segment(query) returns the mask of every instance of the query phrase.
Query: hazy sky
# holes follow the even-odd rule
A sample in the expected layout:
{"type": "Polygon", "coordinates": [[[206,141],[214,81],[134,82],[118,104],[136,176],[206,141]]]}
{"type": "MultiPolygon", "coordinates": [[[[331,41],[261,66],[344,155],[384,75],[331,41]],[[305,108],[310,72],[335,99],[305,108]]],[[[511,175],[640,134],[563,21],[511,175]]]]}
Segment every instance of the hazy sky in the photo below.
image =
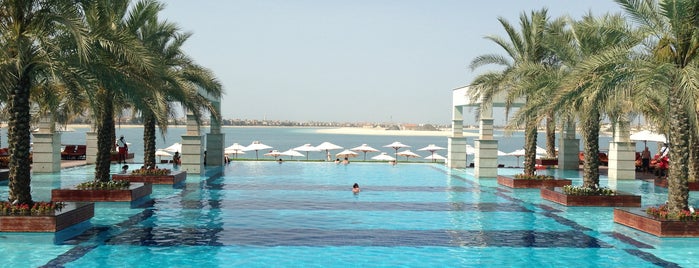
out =
{"type": "Polygon", "coordinates": [[[613,1],[518,1],[416,0],[304,0],[168,0],[161,16],[193,34],[184,49],[200,64],[212,70],[223,84],[226,94],[223,99],[222,110],[224,118],[259,119],[305,121],[451,123],[451,90],[468,84],[479,71],[473,72],[466,67],[474,57],[488,53],[504,54],[495,44],[482,38],[488,35],[505,36],[496,18],[503,17],[517,26],[520,13],[547,7],[551,17],[570,15],[576,18],[589,11],[598,14],[621,11],[613,1]]]}

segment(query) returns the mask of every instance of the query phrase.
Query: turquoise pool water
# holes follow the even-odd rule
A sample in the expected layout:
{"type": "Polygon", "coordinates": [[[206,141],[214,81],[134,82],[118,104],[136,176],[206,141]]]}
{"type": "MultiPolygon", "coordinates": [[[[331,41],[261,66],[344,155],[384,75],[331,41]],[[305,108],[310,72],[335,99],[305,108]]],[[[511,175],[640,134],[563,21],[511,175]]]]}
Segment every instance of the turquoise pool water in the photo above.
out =
{"type": "MultiPolygon", "coordinates": [[[[134,203],[97,203],[94,217],[90,222],[57,234],[30,234],[0,233],[1,267],[347,267],[674,267],[696,267],[699,263],[699,239],[658,238],[613,223],[612,208],[563,207],[540,199],[538,190],[506,188],[498,185],[494,179],[475,179],[471,170],[453,170],[434,164],[400,164],[396,166],[372,163],[353,163],[347,166],[330,163],[303,163],[290,161],[282,164],[271,162],[234,162],[224,168],[209,169],[204,176],[189,174],[185,183],[176,187],[155,184],[150,201],[134,203]],[[357,196],[351,193],[351,185],[356,182],[363,190],[357,196]]],[[[87,180],[93,172],[94,165],[63,170],[62,174],[33,175],[33,194],[36,200],[48,200],[51,189],[75,184],[87,180]]],[[[624,181],[611,184],[619,190],[643,194],[643,206],[663,203],[667,192],[644,181],[624,181]]],[[[576,172],[555,175],[572,178],[575,184],[580,184],[580,175],[576,172]]],[[[0,198],[7,199],[7,181],[0,184],[0,198]]],[[[515,174],[520,170],[500,169],[500,174],[515,174]]],[[[696,194],[692,192],[691,203],[698,207],[696,194]]],[[[602,186],[611,183],[604,178],[602,186]]]]}

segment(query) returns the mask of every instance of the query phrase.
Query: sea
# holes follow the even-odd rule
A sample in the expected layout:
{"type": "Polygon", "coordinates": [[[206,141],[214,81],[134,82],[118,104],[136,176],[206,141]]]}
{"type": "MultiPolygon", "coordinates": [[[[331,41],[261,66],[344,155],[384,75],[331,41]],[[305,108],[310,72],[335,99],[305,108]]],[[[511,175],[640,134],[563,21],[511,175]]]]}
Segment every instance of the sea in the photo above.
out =
{"type": "MultiPolygon", "coordinates": [[[[447,148],[448,140],[447,136],[437,136],[427,135],[423,136],[338,134],[319,133],[320,128],[302,127],[222,127],[221,132],[225,134],[225,148],[235,143],[246,146],[256,140],[273,148],[258,152],[260,159],[273,159],[262,155],[270,150],[284,151],[307,144],[316,146],[324,142],[329,142],[350,149],[365,144],[381,151],[374,153],[367,153],[367,160],[381,152],[393,154],[396,150],[384,146],[397,141],[409,146],[411,151],[421,155],[421,158],[407,158],[399,156],[399,161],[422,162],[432,162],[423,158],[429,156],[430,152],[417,150],[432,144],[442,147],[447,148]]],[[[134,162],[142,162],[143,156],[143,128],[136,126],[116,127],[116,137],[123,135],[129,144],[129,151],[135,153],[134,162]]],[[[522,131],[507,132],[495,129],[494,136],[498,141],[498,147],[501,152],[508,153],[523,148],[524,142],[524,136],[522,131]]],[[[186,131],[184,126],[169,127],[166,131],[157,130],[156,148],[165,148],[177,142],[181,143],[182,137],[186,131]]],[[[86,133],[91,130],[86,127],[75,127],[61,133],[61,144],[86,144],[86,133]]],[[[499,164],[516,167],[522,165],[523,158],[518,158],[514,156],[498,156],[499,164]]],[[[601,152],[607,150],[611,136],[600,136],[599,140],[601,152]]],[[[326,152],[308,152],[309,160],[321,160],[326,158],[326,152]]],[[[7,147],[7,130],[3,128],[0,132],[0,147],[7,147]]],[[[246,159],[255,159],[255,151],[250,151],[236,157],[246,159]]],[[[541,131],[538,137],[538,146],[545,148],[545,135],[541,131]]],[[[202,136],[210,131],[208,127],[201,127],[202,136]]],[[[637,151],[641,151],[645,143],[637,142],[637,151]]],[[[447,149],[434,152],[442,156],[446,156],[447,149]]],[[[474,138],[469,137],[466,142],[474,147],[474,138]]],[[[463,132],[477,133],[478,129],[467,129],[463,132]]],[[[305,157],[295,157],[289,160],[305,160],[305,157]]],[[[360,152],[359,156],[355,159],[362,160],[364,155],[360,152]]],[[[472,162],[474,157],[470,154],[467,161],[472,162]]],[[[335,150],[330,153],[338,153],[342,150],[335,150]]],[[[656,146],[649,146],[652,152],[656,146]]]]}

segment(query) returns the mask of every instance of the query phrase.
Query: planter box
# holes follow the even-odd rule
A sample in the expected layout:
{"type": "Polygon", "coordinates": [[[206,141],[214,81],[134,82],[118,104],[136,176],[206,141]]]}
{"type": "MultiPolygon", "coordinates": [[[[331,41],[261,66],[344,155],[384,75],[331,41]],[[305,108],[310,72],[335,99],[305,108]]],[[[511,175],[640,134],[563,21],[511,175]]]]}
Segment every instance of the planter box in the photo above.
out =
{"type": "Polygon", "coordinates": [[[614,222],[624,225],[628,227],[661,237],[699,237],[699,222],[694,221],[663,220],[654,218],[641,209],[622,209],[616,208],[614,211],[614,222]]]}
{"type": "Polygon", "coordinates": [[[548,188],[561,187],[572,184],[572,181],[568,179],[550,179],[546,180],[526,179],[517,179],[509,177],[503,176],[497,176],[497,182],[498,184],[512,188],[548,188]]]}
{"type": "MultiPolygon", "coordinates": [[[[654,181],[655,186],[666,188],[668,187],[668,183],[667,179],[663,178],[655,178],[654,181]]],[[[695,182],[697,181],[693,182],[688,182],[688,185],[689,191],[699,191],[699,182],[695,182]]]]}
{"type": "Polygon", "coordinates": [[[152,185],[148,183],[131,183],[129,189],[113,190],[90,190],[68,189],[54,189],[51,191],[52,197],[52,201],[56,202],[59,201],[106,202],[121,202],[125,201],[128,202],[137,200],[152,193],[152,185]]]}
{"type": "Polygon", "coordinates": [[[79,203],[69,202],[61,211],[57,211],[55,215],[37,216],[0,216],[0,232],[56,232],[91,219],[94,215],[94,203],[79,203]]]}
{"type": "Polygon", "coordinates": [[[558,165],[558,160],[556,159],[536,159],[536,164],[538,165],[547,166],[551,166],[558,165]]]}
{"type": "Polygon", "coordinates": [[[112,177],[113,180],[124,180],[132,182],[139,182],[157,184],[168,184],[172,185],[182,183],[186,178],[186,171],[173,171],[167,175],[143,175],[121,174],[113,174],[112,177]]]}
{"type": "Polygon", "coordinates": [[[617,195],[609,196],[600,196],[568,195],[563,192],[562,188],[551,188],[553,189],[542,188],[540,194],[543,199],[567,206],[595,206],[618,207],[641,207],[641,196],[637,195],[633,195],[621,192],[617,192],[617,195]]]}

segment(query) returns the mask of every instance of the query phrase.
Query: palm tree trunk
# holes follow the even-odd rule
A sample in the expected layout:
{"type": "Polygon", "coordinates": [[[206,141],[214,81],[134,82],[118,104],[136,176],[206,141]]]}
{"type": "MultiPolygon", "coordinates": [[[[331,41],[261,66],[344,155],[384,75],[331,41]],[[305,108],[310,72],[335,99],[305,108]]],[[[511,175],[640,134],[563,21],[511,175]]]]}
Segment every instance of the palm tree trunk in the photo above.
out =
{"type": "Polygon", "coordinates": [[[144,132],[143,136],[144,146],[144,164],[148,167],[155,167],[155,155],[156,139],[155,120],[152,114],[145,112],[143,113],[144,127],[144,132]]]}
{"type": "Polygon", "coordinates": [[[552,113],[548,113],[547,115],[546,122],[546,145],[547,155],[550,157],[558,157],[556,156],[555,143],[556,139],[555,141],[556,128],[554,115],[552,113]]]}
{"type": "Polygon", "coordinates": [[[29,160],[30,152],[30,123],[31,119],[29,98],[31,85],[28,77],[20,74],[18,83],[10,93],[8,127],[8,140],[10,157],[9,162],[9,201],[12,202],[16,201],[20,204],[32,204],[31,189],[31,177],[30,172],[31,168],[31,164],[29,160]]]}
{"type": "Polygon", "coordinates": [[[109,91],[105,89],[100,89],[103,103],[102,110],[99,111],[100,119],[97,136],[97,141],[98,149],[96,161],[95,180],[106,182],[106,181],[110,181],[110,173],[111,151],[113,147],[114,126],[113,97],[109,91]]]}
{"type": "Polygon", "coordinates": [[[672,213],[678,213],[687,208],[689,195],[688,184],[688,172],[689,148],[689,121],[688,116],[676,88],[672,88],[668,98],[669,124],[669,151],[668,198],[668,210],[672,213]]]}
{"type": "Polygon", "coordinates": [[[699,140],[696,134],[690,133],[690,157],[688,170],[689,174],[688,179],[689,182],[695,182],[699,180],[699,140]]]}
{"type": "Polygon", "coordinates": [[[597,188],[599,183],[599,167],[600,163],[599,158],[599,145],[600,119],[599,112],[596,110],[592,109],[589,116],[583,119],[583,131],[581,134],[585,142],[583,147],[584,153],[583,176],[583,187],[597,188]]]}
{"type": "Polygon", "coordinates": [[[535,119],[530,117],[525,124],[525,142],[524,147],[525,151],[524,160],[524,175],[534,175],[536,170],[535,168],[536,160],[537,131],[537,125],[535,119]]]}

